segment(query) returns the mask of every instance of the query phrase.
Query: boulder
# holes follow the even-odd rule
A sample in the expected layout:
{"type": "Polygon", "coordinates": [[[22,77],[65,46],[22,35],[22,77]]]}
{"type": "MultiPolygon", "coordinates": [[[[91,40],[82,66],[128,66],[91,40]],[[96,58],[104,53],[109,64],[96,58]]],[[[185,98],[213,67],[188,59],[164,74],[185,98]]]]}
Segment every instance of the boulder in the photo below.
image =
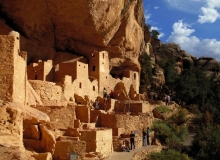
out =
{"type": "Polygon", "coordinates": [[[48,130],[43,124],[40,124],[39,127],[40,129],[41,139],[37,140],[33,139],[23,139],[24,145],[27,148],[32,149],[38,152],[50,152],[52,155],[55,149],[55,146],[56,142],[55,137],[52,131],[48,130]]]}
{"type": "Polygon", "coordinates": [[[26,139],[33,139],[38,140],[40,139],[40,135],[39,126],[37,125],[24,124],[23,127],[23,138],[26,139]]]}
{"type": "Polygon", "coordinates": [[[50,121],[50,119],[47,114],[44,113],[34,108],[27,106],[25,106],[23,111],[24,113],[24,123],[28,124],[32,124],[34,125],[42,123],[46,123],[50,121]]]}
{"type": "Polygon", "coordinates": [[[44,148],[44,151],[49,152],[53,154],[55,149],[56,140],[54,135],[52,131],[49,130],[42,124],[39,125],[41,132],[42,136],[41,141],[42,148],[44,148]]]}

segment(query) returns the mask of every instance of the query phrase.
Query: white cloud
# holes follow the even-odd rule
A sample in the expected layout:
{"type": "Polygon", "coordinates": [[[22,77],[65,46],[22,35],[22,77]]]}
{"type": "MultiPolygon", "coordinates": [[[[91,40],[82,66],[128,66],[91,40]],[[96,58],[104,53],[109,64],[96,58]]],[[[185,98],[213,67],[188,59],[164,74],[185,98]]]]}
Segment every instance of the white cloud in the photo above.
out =
{"type": "Polygon", "coordinates": [[[151,26],[151,30],[159,30],[159,28],[154,26],[151,26]]]}
{"type": "Polygon", "coordinates": [[[218,19],[220,19],[220,15],[217,9],[220,8],[220,1],[218,0],[207,0],[207,2],[205,6],[203,7],[201,7],[201,9],[202,15],[199,15],[199,19],[197,21],[202,24],[203,23],[213,23],[218,19]]]}
{"type": "Polygon", "coordinates": [[[199,17],[198,22],[200,23],[204,23],[208,22],[212,23],[215,22],[219,17],[220,19],[220,15],[216,9],[212,8],[208,8],[202,7],[201,9],[203,13],[203,15],[199,15],[199,17]]]}
{"type": "Polygon", "coordinates": [[[165,0],[166,4],[171,8],[187,13],[198,15],[201,7],[205,5],[206,4],[206,0],[186,0],[182,1],[178,0],[165,0]]]}
{"type": "Polygon", "coordinates": [[[220,8],[220,1],[218,0],[205,0],[207,1],[207,5],[212,8],[220,8]]]}
{"type": "Polygon", "coordinates": [[[159,32],[160,34],[158,37],[159,39],[165,36],[165,34],[161,32],[159,32]]]}
{"type": "Polygon", "coordinates": [[[159,7],[157,6],[155,6],[154,9],[159,9],[159,7]]]}
{"type": "Polygon", "coordinates": [[[202,57],[209,57],[216,58],[219,62],[220,60],[220,41],[218,41],[215,39],[201,39],[201,40],[195,36],[191,36],[192,33],[196,31],[195,30],[190,28],[191,26],[185,23],[184,24],[182,20],[178,20],[180,21],[174,23],[173,26],[173,31],[167,41],[168,42],[173,42],[179,44],[181,48],[187,52],[188,53],[197,57],[197,58],[202,57]]]}
{"type": "Polygon", "coordinates": [[[145,17],[145,21],[149,20],[151,16],[151,14],[146,11],[148,10],[145,10],[144,17],[145,17]]]}

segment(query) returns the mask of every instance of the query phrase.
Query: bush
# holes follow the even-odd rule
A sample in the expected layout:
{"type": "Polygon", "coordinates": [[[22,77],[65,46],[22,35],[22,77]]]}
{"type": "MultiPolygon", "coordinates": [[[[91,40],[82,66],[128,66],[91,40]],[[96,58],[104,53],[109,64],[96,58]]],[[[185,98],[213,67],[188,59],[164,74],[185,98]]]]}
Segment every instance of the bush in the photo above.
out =
{"type": "Polygon", "coordinates": [[[165,112],[172,111],[170,109],[165,106],[160,106],[156,108],[158,111],[162,113],[167,113],[165,112]]]}
{"type": "Polygon", "coordinates": [[[182,125],[182,126],[179,127],[179,131],[178,136],[182,139],[180,140],[184,141],[189,133],[188,134],[188,130],[187,127],[186,127],[182,125]]]}
{"type": "Polygon", "coordinates": [[[151,153],[149,157],[150,157],[150,160],[189,160],[191,159],[187,156],[189,155],[183,154],[180,153],[180,152],[173,150],[166,150],[168,151],[163,151],[159,153],[154,153],[156,152],[151,153]]]}
{"type": "Polygon", "coordinates": [[[189,111],[190,109],[191,113],[196,114],[200,113],[199,108],[199,106],[195,104],[191,104],[189,107],[189,111]]]}
{"type": "Polygon", "coordinates": [[[179,149],[177,150],[181,149],[182,145],[182,141],[177,135],[173,133],[174,134],[172,134],[168,137],[166,139],[166,144],[169,149],[179,149]]]}
{"type": "Polygon", "coordinates": [[[161,121],[154,121],[153,123],[152,130],[154,131],[155,137],[159,139],[162,144],[166,144],[166,138],[170,136],[172,134],[172,130],[169,126],[169,125],[161,121]]]}
{"type": "Polygon", "coordinates": [[[177,113],[171,116],[169,119],[171,121],[177,125],[179,126],[188,122],[189,118],[187,117],[188,111],[185,109],[179,109],[177,113]]]}
{"type": "Polygon", "coordinates": [[[165,122],[159,121],[154,121],[153,124],[152,129],[154,132],[155,133],[155,137],[158,138],[163,145],[167,145],[168,148],[173,149],[181,149],[182,145],[182,141],[185,140],[185,139],[188,134],[188,129],[183,125],[181,126],[171,125],[165,122]]]}

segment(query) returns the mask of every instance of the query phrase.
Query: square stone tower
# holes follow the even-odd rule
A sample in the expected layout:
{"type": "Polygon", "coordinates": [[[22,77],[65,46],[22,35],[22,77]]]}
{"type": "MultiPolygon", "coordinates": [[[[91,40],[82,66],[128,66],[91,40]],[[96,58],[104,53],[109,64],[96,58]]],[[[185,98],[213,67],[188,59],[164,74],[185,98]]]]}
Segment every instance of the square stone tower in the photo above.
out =
{"type": "Polygon", "coordinates": [[[15,102],[25,104],[26,100],[26,52],[21,52],[20,49],[20,40],[19,33],[13,31],[6,35],[0,35],[0,98],[2,101],[11,102],[15,102]]]}
{"type": "MultiPolygon", "coordinates": [[[[102,95],[102,93],[104,86],[106,89],[109,84],[109,80],[110,76],[109,71],[109,61],[108,52],[106,51],[103,51],[99,52],[95,52],[90,56],[89,61],[89,76],[93,77],[98,80],[99,95],[102,95]]],[[[107,92],[111,92],[109,91],[107,90],[107,92]]]]}

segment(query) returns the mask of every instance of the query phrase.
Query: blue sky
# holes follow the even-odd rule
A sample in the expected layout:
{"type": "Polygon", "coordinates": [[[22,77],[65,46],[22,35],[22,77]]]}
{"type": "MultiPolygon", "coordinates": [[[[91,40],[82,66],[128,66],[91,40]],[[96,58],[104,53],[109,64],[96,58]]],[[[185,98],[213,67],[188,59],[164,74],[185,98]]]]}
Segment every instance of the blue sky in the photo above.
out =
{"type": "Polygon", "coordinates": [[[179,44],[181,48],[188,53],[197,57],[197,58],[204,57],[212,57],[220,61],[220,0],[143,0],[144,2],[145,16],[146,24],[151,25],[151,29],[155,29],[159,31],[160,34],[159,39],[164,43],[168,43],[173,42],[179,44]]]}

